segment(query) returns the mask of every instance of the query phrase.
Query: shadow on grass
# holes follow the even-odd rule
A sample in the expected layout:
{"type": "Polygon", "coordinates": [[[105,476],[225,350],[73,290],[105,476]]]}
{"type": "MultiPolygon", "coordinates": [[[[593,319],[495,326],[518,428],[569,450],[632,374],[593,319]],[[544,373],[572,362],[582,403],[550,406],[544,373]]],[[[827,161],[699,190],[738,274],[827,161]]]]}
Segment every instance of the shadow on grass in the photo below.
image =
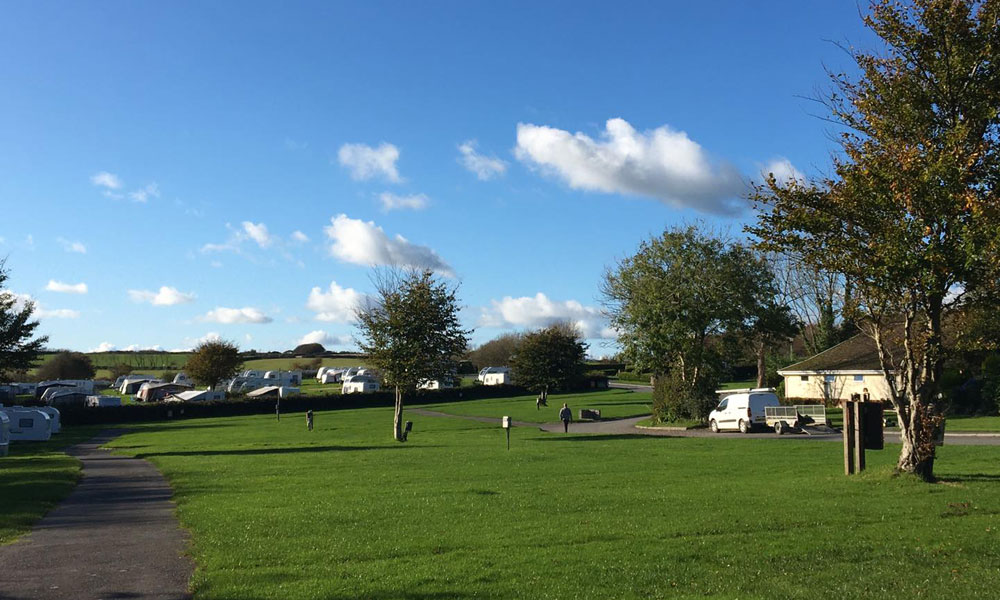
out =
{"type": "Polygon", "coordinates": [[[986,482],[1000,483],[1000,474],[973,473],[973,474],[952,475],[937,478],[939,482],[948,483],[986,482]]]}
{"type": "Polygon", "coordinates": [[[352,451],[391,450],[411,448],[426,448],[435,446],[417,445],[411,446],[403,444],[398,445],[378,446],[347,446],[333,445],[294,447],[254,448],[223,450],[205,450],[175,451],[144,453],[135,454],[136,458],[144,459],[149,457],[168,456],[239,456],[272,455],[287,454],[352,451]]]}
{"type": "MultiPolygon", "coordinates": [[[[556,442],[590,442],[601,441],[650,439],[650,437],[638,433],[632,434],[603,434],[599,435],[575,433],[571,431],[569,434],[561,433],[534,438],[535,441],[556,442]]],[[[668,436],[657,436],[660,437],[670,437],[668,436]]]]}

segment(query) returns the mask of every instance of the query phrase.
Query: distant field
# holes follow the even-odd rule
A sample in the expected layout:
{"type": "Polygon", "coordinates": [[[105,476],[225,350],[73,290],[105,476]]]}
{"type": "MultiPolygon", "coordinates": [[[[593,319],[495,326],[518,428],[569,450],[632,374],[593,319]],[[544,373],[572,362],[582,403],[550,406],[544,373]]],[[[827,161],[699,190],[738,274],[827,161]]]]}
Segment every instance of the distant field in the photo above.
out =
{"type": "MultiPolygon", "coordinates": [[[[265,359],[249,360],[244,362],[244,369],[267,370],[291,370],[293,363],[307,364],[313,359],[305,358],[278,358],[276,359],[265,359]]],[[[364,359],[354,358],[325,358],[321,360],[323,366],[336,367],[343,367],[366,366],[364,359]]]]}
{"type": "MultiPolygon", "coordinates": [[[[132,366],[134,372],[160,377],[166,371],[182,371],[192,353],[139,352],[129,353],[102,352],[104,353],[87,353],[96,369],[96,379],[109,379],[111,375],[110,368],[118,364],[126,364],[132,366]]],[[[273,359],[252,359],[244,362],[244,369],[267,370],[290,370],[294,363],[304,364],[310,362],[310,358],[277,358],[273,359]]],[[[365,360],[356,358],[338,358],[322,358],[323,366],[345,367],[365,366],[365,360]]],[[[51,360],[55,353],[47,353],[40,356],[39,366],[51,360]]]]}

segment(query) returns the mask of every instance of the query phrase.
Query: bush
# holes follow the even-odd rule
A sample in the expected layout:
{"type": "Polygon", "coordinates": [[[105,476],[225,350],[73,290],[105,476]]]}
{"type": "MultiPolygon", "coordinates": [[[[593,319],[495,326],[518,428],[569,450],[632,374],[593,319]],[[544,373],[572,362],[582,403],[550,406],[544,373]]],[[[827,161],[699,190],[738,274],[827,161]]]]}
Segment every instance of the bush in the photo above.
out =
{"type": "Polygon", "coordinates": [[[292,362],[290,366],[290,370],[305,371],[317,371],[322,365],[322,358],[318,357],[308,361],[298,362],[292,362]]]}
{"type": "Polygon", "coordinates": [[[294,354],[298,356],[315,356],[320,355],[326,352],[325,348],[320,343],[308,343],[306,344],[302,344],[296,347],[292,352],[294,354]]]}
{"type": "Polygon", "coordinates": [[[86,354],[64,351],[57,354],[39,368],[37,372],[41,380],[76,379],[90,379],[94,377],[95,370],[90,358],[86,354]]]}
{"type": "Polygon", "coordinates": [[[679,376],[673,374],[656,378],[654,386],[652,404],[654,419],[660,422],[668,422],[693,419],[705,420],[711,411],[718,404],[718,398],[714,391],[717,387],[717,382],[712,378],[702,378],[693,386],[688,382],[681,380],[679,376]]]}

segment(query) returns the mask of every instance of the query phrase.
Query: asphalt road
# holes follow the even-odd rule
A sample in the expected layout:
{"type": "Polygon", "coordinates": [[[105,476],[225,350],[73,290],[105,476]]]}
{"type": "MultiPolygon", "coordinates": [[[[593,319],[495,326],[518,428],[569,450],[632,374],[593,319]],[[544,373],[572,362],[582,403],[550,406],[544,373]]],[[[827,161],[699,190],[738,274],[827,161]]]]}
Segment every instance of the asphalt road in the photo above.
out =
{"type": "Polygon", "coordinates": [[[83,477],[69,497],[40,521],[31,532],[14,543],[0,547],[0,600],[82,600],[101,599],[178,600],[190,598],[187,589],[194,565],[185,555],[187,540],[175,516],[171,489],[161,474],[148,461],[113,455],[98,447],[123,432],[108,431],[87,442],[72,447],[68,452],[83,462],[83,477]]]}

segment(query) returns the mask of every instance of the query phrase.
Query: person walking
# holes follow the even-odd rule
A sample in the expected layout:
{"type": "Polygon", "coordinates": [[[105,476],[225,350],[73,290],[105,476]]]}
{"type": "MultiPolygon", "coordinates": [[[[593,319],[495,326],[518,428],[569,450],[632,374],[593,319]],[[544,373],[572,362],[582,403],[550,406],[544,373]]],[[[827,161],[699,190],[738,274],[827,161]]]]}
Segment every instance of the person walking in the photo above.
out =
{"type": "Polygon", "coordinates": [[[308,431],[312,431],[314,426],[314,416],[312,410],[308,410],[306,414],[306,418],[308,431]]]}
{"type": "Polygon", "coordinates": [[[566,403],[564,403],[559,413],[559,417],[562,421],[564,425],[564,432],[568,434],[568,426],[572,418],[572,414],[571,410],[566,403]]]}

